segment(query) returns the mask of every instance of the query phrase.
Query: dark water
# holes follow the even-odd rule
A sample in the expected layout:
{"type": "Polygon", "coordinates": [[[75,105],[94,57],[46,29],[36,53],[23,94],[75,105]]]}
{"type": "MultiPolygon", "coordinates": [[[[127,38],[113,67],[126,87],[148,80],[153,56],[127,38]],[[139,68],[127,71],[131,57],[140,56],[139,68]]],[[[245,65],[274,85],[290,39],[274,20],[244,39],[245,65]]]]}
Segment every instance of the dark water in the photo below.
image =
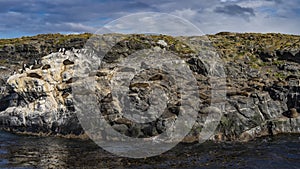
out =
{"type": "Polygon", "coordinates": [[[117,157],[107,152],[100,148],[91,141],[73,140],[59,138],[47,137],[21,136],[11,134],[4,132],[0,132],[0,168],[18,168],[22,169],[29,168],[136,168],[206,168],[257,168],[300,169],[300,135],[282,135],[271,138],[263,138],[247,143],[223,143],[185,144],[181,144],[169,151],[159,156],[143,159],[133,159],[117,157]]]}

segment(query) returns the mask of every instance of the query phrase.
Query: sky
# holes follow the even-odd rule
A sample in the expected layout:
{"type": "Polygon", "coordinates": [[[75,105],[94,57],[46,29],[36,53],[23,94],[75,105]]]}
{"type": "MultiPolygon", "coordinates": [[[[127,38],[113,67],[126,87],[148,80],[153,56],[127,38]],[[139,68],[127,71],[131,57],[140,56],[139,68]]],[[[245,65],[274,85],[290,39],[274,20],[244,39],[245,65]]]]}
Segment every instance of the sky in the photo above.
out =
{"type": "MultiPolygon", "coordinates": [[[[157,12],[171,14],[185,19],[198,27],[204,34],[213,34],[224,31],[237,32],[257,32],[266,33],[270,32],[292,34],[300,34],[300,0],[199,0],[97,0],[42,0],[38,1],[32,0],[0,0],[0,38],[10,38],[35,35],[45,33],[79,33],[88,32],[93,33],[103,26],[121,17],[140,12],[157,12]]],[[[144,23],[138,23],[140,26],[144,23]]]]}

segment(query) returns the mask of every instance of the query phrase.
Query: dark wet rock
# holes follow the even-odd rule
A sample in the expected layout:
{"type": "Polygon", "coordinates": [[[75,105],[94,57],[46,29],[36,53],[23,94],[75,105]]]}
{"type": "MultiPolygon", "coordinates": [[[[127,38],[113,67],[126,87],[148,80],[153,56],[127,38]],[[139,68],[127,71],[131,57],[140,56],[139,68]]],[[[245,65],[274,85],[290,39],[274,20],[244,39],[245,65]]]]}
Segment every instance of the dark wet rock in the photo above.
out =
{"type": "Polygon", "coordinates": [[[70,65],[74,64],[74,61],[69,61],[71,60],[67,59],[63,61],[63,64],[66,65],[70,65]]]}
{"type": "Polygon", "coordinates": [[[115,124],[117,125],[113,125],[113,128],[117,131],[123,134],[128,135],[129,135],[128,132],[129,132],[128,129],[127,125],[123,124],[115,124]]]}
{"type": "Polygon", "coordinates": [[[147,125],[142,128],[142,132],[143,132],[145,136],[156,136],[158,133],[155,125],[151,124],[149,124],[147,125]]]}
{"type": "Polygon", "coordinates": [[[207,75],[208,73],[204,64],[201,60],[202,59],[196,58],[190,58],[192,59],[188,60],[188,62],[190,65],[190,69],[193,71],[199,73],[197,74],[207,75]]]}
{"type": "Polygon", "coordinates": [[[45,65],[41,67],[43,68],[41,69],[45,70],[50,68],[52,67],[48,64],[45,65]]]}
{"type": "Polygon", "coordinates": [[[26,75],[29,77],[41,79],[42,77],[42,76],[36,73],[30,73],[26,75]]]}
{"type": "Polygon", "coordinates": [[[142,133],[142,128],[141,124],[136,124],[132,125],[129,129],[129,134],[131,137],[140,138],[138,137],[143,137],[144,135],[143,131],[142,133]]]}

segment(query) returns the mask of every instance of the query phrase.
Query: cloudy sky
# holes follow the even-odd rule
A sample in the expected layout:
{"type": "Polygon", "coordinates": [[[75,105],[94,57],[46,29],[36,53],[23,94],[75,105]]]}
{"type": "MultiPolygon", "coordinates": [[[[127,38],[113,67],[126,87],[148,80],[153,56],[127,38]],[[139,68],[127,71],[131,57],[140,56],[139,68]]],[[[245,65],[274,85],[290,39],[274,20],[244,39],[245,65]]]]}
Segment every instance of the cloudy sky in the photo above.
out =
{"type": "Polygon", "coordinates": [[[213,34],[222,31],[245,32],[276,32],[292,34],[300,34],[300,0],[199,0],[109,0],[86,0],[82,1],[78,0],[43,0],[39,1],[29,0],[0,0],[0,38],[5,38],[18,37],[46,33],[71,33],[94,32],[102,26],[114,20],[124,16],[138,12],[161,12],[170,14],[184,18],[197,26],[200,30],[206,34],[213,34]]]}

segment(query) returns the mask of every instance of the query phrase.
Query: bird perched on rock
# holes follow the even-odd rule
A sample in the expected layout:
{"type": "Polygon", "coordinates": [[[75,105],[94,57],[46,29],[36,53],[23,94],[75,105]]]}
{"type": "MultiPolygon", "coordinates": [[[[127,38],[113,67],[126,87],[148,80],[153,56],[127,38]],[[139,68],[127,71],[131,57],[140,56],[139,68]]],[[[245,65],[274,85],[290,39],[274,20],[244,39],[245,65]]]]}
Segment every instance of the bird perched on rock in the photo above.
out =
{"type": "Polygon", "coordinates": [[[291,110],[290,108],[290,118],[294,118],[298,117],[299,113],[298,113],[296,108],[292,108],[291,110]]]}
{"type": "Polygon", "coordinates": [[[64,56],[66,51],[65,49],[66,48],[62,48],[62,52],[64,56]]]}
{"type": "Polygon", "coordinates": [[[22,67],[24,71],[28,71],[29,70],[29,66],[27,64],[23,64],[23,67],[22,67]]]}
{"type": "Polygon", "coordinates": [[[284,116],[290,118],[295,118],[299,116],[299,113],[298,113],[296,108],[291,108],[290,110],[283,113],[284,116]]]}
{"type": "Polygon", "coordinates": [[[23,69],[18,69],[19,74],[20,73],[23,73],[23,69]]]}

